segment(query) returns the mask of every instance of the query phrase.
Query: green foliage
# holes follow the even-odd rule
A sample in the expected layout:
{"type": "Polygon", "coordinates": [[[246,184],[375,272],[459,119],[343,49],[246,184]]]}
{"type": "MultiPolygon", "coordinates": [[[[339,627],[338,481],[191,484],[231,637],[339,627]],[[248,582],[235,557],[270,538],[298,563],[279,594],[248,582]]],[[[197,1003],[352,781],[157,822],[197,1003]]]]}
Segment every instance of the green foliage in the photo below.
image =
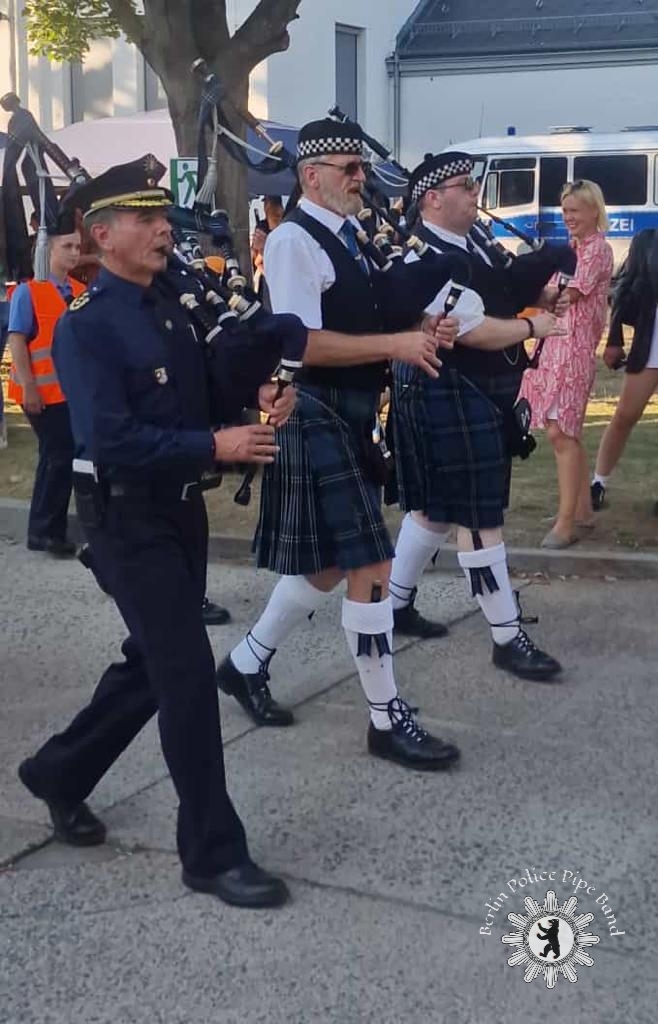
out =
{"type": "Polygon", "coordinates": [[[120,32],[119,23],[113,12],[112,0],[26,0],[23,13],[27,18],[32,53],[47,56],[52,60],[74,61],[83,59],[92,41],[105,37],[116,38],[120,32]]]}

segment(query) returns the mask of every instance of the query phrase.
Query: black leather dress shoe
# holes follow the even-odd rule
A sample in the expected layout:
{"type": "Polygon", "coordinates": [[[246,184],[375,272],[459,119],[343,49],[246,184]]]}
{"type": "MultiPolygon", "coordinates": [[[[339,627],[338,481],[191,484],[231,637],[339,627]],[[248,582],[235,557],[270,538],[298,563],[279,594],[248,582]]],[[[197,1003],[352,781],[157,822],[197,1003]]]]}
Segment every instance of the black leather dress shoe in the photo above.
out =
{"type": "Polygon", "coordinates": [[[65,539],[53,538],[28,537],[27,544],[27,548],[32,551],[42,551],[58,558],[67,558],[74,557],[77,552],[77,546],[71,541],[65,539]]]}
{"type": "Polygon", "coordinates": [[[560,681],[554,678],[562,671],[562,667],[558,661],[538,648],[524,631],[520,630],[518,636],[505,645],[493,644],[493,664],[521,678],[532,681],[545,682],[560,681]]]}
{"type": "Polygon", "coordinates": [[[269,677],[265,664],[258,673],[249,674],[238,672],[228,655],[217,668],[216,677],[218,688],[226,694],[234,696],[255,723],[260,726],[288,726],[294,723],[294,716],[290,710],[279,705],[272,696],[268,684],[269,677]]]}
{"type": "Polygon", "coordinates": [[[210,878],[198,877],[183,870],[182,881],[187,887],[195,891],[215,896],[230,905],[247,908],[261,908],[281,906],[290,899],[289,891],[284,881],[268,873],[249,861],[210,878]]]}
{"type": "Polygon", "coordinates": [[[105,842],[107,831],[103,823],[84,802],[73,804],[69,802],[47,798],[39,794],[34,778],[31,758],[21,763],[18,769],[18,776],[31,794],[46,803],[53,825],[55,838],[70,845],[81,847],[99,845],[105,842]]]}
{"type": "Polygon", "coordinates": [[[448,632],[448,628],[442,623],[429,620],[422,616],[415,607],[416,590],[414,589],[409,602],[406,606],[394,610],[393,614],[394,622],[394,631],[400,635],[417,637],[423,639],[437,638],[445,636],[448,632]]]}
{"type": "Polygon", "coordinates": [[[392,727],[390,731],[378,730],[370,723],[367,739],[368,751],[375,756],[392,761],[416,770],[434,771],[447,769],[459,759],[460,751],[456,746],[430,734],[418,726],[414,716],[416,710],[397,697],[391,704],[395,704],[395,714],[392,718],[392,727]]]}
{"type": "Polygon", "coordinates": [[[593,511],[599,511],[605,506],[605,488],[600,482],[595,482],[590,486],[591,503],[593,511]]]}
{"type": "Polygon", "coordinates": [[[231,617],[229,611],[211,601],[205,596],[202,605],[202,613],[205,626],[214,625],[223,625],[231,621],[231,617]]]}

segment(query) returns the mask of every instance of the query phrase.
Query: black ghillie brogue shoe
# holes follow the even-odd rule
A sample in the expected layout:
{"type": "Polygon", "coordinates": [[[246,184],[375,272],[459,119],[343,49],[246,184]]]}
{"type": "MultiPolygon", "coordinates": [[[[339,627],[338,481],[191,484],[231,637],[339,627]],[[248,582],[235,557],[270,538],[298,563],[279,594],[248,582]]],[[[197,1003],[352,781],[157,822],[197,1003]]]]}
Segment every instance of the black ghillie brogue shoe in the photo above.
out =
{"type": "Polygon", "coordinates": [[[448,628],[443,623],[426,619],[415,607],[416,589],[413,589],[409,603],[405,606],[394,610],[393,614],[394,624],[394,632],[400,635],[416,637],[422,639],[440,638],[448,634],[448,628]]]}
{"type": "Polygon", "coordinates": [[[562,667],[558,661],[538,648],[524,630],[520,630],[517,636],[507,644],[501,645],[494,643],[492,659],[494,665],[507,671],[523,679],[540,682],[559,682],[556,678],[562,671],[562,667]]]}
{"type": "Polygon", "coordinates": [[[217,685],[221,691],[228,695],[234,696],[253,721],[260,726],[284,727],[294,723],[294,716],[290,710],[279,705],[272,696],[268,684],[269,678],[267,663],[263,663],[259,671],[252,674],[243,673],[236,669],[228,655],[218,667],[216,674],[217,685]]]}
{"type": "Polygon", "coordinates": [[[418,709],[410,707],[408,703],[398,697],[389,702],[386,706],[392,726],[391,730],[377,730],[371,722],[368,730],[367,743],[369,752],[375,756],[392,761],[415,770],[434,771],[447,769],[459,759],[460,751],[455,745],[432,735],[418,725],[414,716],[418,709]]]}

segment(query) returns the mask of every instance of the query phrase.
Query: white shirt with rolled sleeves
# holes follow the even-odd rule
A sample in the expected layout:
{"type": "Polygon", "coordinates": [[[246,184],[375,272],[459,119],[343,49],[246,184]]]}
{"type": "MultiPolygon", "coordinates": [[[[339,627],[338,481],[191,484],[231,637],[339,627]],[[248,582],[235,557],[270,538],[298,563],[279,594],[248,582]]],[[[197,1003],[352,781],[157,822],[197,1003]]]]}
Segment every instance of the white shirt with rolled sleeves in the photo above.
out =
{"type": "MultiPolygon", "coordinates": [[[[465,288],[460,297],[451,315],[459,319],[459,326],[458,337],[477,327],[486,319],[482,300],[479,294],[470,288],[465,288]]],[[[437,236],[437,244],[432,246],[438,253],[442,253],[441,240],[461,248],[467,252],[466,238],[441,228],[434,224],[423,220],[424,226],[430,231],[437,236]]],[[[435,298],[426,308],[425,312],[432,315],[443,312],[446,298],[454,282],[448,281],[435,298]]],[[[491,261],[486,253],[474,244],[474,248],[483,259],[491,266],[491,261]]],[[[420,259],[414,251],[406,256],[407,263],[420,259]]]]}
{"type": "MultiPolygon", "coordinates": [[[[309,329],[322,329],[321,297],[323,293],[335,283],[335,274],[332,262],[327,254],[312,236],[299,225],[292,222],[284,222],[268,235],[264,251],[264,268],[273,313],[295,313],[309,329]]],[[[320,222],[337,236],[346,218],[314,203],[303,196],[299,203],[300,209],[320,222]]],[[[351,221],[358,227],[357,219],[349,217],[351,221]]]]}

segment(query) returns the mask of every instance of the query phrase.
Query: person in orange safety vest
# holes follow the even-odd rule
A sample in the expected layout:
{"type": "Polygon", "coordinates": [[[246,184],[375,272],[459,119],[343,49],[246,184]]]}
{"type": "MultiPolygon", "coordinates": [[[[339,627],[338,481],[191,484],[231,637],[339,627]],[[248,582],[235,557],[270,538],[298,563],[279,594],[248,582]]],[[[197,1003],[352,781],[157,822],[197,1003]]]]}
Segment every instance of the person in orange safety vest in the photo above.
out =
{"type": "Polygon", "coordinates": [[[12,361],[8,390],[9,398],[21,406],[38,439],[39,453],[28,523],[27,545],[30,550],[43,551],[58,557],[75,556],[76,546],[67,539],[67,515],[72,486],[72,465],[74,447],[66,398],[61,389],[53,363],[51,349],[55,324],[70,302],[84,291],[84,287],[69,276],[79,260],[81,240],[72,223],[61,223],[49,235],[50,276],[47,281],[30,280],[13,288],[9,313],[8,338],[12,361]]]}

